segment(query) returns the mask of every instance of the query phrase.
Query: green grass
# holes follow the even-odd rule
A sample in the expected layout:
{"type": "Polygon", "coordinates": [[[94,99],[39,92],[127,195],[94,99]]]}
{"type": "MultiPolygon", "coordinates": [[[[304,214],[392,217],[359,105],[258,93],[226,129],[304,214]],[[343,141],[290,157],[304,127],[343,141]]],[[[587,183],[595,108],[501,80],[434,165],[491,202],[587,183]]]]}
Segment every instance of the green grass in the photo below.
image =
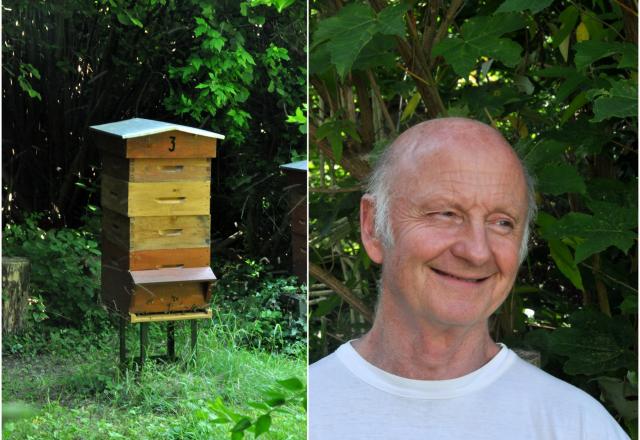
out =
{"type": "MultiPolygon", "coordinates": [[[[2,430],[4,439],[209,439],[229,439],[231,424],[213,423],[217,416],[212,406],[218,397],[230,411],[254,418],[261,413],[250,406],[250,402],[265,400],[264,390],[273,386],[275,381],[295,376],[306,382],[306,359],[302,345],[295,357],[247,349],[240,346],[232,324],[210,324],[201,326],[198,339],[198,352],[196,358],[190,357],[188,324],[178,325],[176,347],[180,361],[167,364],[149,361],[138,375],[132,369],[123,375],[118,369],[118,341],[116,332],[89,338],[77,331],[60,331],[51,341],[46,353],[32,356],[4,356],[2,388],[4,422],[2,430]],[[26,402],[35,412],[18,407],[19,418],[6,417],[14,407],[11,402],[26,402]]],[[[272,439],[306,439],[306,414],[301,405],[287,401],[272,417],[271,429],[259,438],[272,439]]],[[[161,354],[164,349],[164,325],[155,323],[150,330],[151,354],[161,354]]],[[[131,357],[138,352],[137,335],[129,325],[128,344],[131,357]]],[[[253,433],[247,433],[245,438],[253,438],[253,433]]]]}

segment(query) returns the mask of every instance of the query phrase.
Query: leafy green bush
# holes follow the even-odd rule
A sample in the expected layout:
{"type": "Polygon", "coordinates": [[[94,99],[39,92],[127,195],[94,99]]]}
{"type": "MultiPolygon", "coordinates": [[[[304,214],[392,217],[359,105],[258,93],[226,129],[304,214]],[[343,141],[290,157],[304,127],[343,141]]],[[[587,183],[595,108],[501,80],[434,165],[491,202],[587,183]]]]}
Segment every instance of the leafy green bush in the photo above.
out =
{"type": "Polygon", "coordinates": [[[219,397],[214,401],[208,401],[203,407],[196,410],[193,414],[200,420],[214,424],[232,424],[229,431],[231,440],[244,439],[245,433],[250,432],[256,438],[270,431],[272,424],[272,414],[280,412],[282,413],[297,414],[297,410],[292,410],[291,406],[303,408],[306,413],[306,387],[300,379],[294,377],[282,380],[277,380],[274,385],[261,391],[262,400],[247,402],[249,406],[260,413],[256,416],[241,414],[232,410],[219,397]]]}
{"type": "Polygon", "coordinates": [[[270,351],[280,351],[292,354],[298,354],[306,349],[306,321],[300,312],[300,303],[304,300],[306,289],[300,285],[295,277],[282,278],[268,272],[266,265],[250,260],[245,260],[240,263],[228,263],[224,265],[220,279],[214,287],[212,304],[218,311],[218,319],[224,321],[233,321],[236,335],[243,345],[270,351]]]}
{"type": "Polygon", "coordinates": [[[100,276],[100,251],[97,240],[93,234],[83,229],[58,229],[44,230],[38,225],[44,214],[33,214],[28,216],[23,224],[7,224],[3,231],[3,252],[5,256],[19,256],[28,258],[31,264],[30,286],[31,306],[30,316],[35,323],[47,319],[51,325],[63,324],[67,326],[101,326],[106,324],[107,313],[99,306],[100,276]]]}

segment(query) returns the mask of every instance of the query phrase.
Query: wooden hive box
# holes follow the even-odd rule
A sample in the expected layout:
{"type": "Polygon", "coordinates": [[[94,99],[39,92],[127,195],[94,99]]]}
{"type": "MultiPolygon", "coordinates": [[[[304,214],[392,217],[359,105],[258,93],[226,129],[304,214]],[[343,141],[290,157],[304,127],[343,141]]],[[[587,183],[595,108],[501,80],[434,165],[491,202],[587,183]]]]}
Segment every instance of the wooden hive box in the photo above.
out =
{"type": "Polygon", "coordinates": [[[292,240],[292,270],[301,282],[307,283],[307,229],[307,172],[308,166],[307,161],[299,161],[286,164],[280,166],[287,176],[289,196],[291,236],[292,240]]]}
{"type": "Polygon", "coordinates": [[[94,144],[101,150],[103,161],[101,200],[103,210],[102,231],[102,299],[107,308],[124,316],[154,315],[154,320],[175,320],[175,314],[207,311],[210,298],[210,289],[215,277],[210,266],[210,199],[211,159],[216,156],[216,141],[225,137],[212,132],[190,127],[145,119],[136,118],[128,120],[94,126],[94,144]]]}

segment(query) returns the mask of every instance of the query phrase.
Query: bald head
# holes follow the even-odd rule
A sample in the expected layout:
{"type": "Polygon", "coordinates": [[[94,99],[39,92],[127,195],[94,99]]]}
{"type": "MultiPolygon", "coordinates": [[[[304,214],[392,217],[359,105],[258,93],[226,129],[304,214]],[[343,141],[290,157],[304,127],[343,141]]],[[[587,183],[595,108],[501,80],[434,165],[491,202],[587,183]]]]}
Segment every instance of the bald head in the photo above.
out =
{"type": "Polygon", "coordinates": [[[481,162],[488,168],[500,166],[513,170],[514,182],[523,182],[526,189],[524,196],[527,200],[528,208],[526,224],[520,252],[521,262],[526,256],[530,222],[535,218],[536,211],[533,181],[510,145],[500,133],[492,127],[480,122],[464,118],[441,118],[427,121],[414,126],[402,133],[380,157],[371,176],[367,193],[375,198],[375,232],[385,247],[392,247],[394,242],[389,216],[389,211],[395,183],[400,176],[429,172],[428,167],[423,166],[436,159],[468,161],[475,163],[481,162]]]}

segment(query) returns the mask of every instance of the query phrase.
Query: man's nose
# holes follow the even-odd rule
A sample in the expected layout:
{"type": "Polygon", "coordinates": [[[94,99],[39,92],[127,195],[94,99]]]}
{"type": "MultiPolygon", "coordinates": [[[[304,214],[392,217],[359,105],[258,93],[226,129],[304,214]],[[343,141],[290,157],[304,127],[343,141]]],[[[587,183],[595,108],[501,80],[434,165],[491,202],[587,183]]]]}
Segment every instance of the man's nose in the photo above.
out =
{"type": "Polygon", "coordinates": [[[484,265],[491,257],[491,251],[489,245],[486,228],[483,223],[478,224],[469,222],[460,230],[460,235],[454,244],[451,249],[452,253],[457,257],[463,259],[476,266],[484,265]]]}

